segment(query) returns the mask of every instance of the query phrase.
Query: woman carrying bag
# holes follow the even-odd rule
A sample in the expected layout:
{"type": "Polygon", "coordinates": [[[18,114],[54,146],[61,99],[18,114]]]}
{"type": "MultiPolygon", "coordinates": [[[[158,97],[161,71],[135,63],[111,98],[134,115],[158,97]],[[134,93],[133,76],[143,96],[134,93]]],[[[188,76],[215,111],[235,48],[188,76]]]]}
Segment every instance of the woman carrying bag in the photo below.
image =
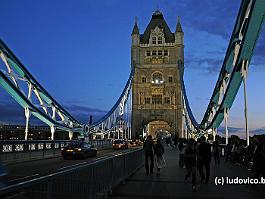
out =
{"type": "Polygon", "coordinates": [[[163,156],[164,152],[165,152],[163,144],[161,143],[161,139],[159,139],[158,138],[157,143],[154,147],[155,161],[156,161],[157,169],[157,175],[160,175],[160,171],[162,167],[163,169],[166,165],[165,160],[163,156]]]}

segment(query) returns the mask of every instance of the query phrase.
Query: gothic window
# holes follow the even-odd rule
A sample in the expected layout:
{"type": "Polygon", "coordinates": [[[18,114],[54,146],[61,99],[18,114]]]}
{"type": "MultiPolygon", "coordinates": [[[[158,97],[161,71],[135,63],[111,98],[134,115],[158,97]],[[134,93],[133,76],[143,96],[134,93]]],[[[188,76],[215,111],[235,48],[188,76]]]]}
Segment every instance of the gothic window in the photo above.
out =
{"type": "Polygon", "coordinates": [[[158,50],[158,55],[161,56],[162,56],[162,50],[158,50]]]}
{"type": "Polygon", "coordinates": [[[172,83],[173,82],[173,78],[174,77],[170,76],[168,78],[169,83],[172,83]]]}
{"type": "Polygon", "coordinates": [[[170,104],[170,97],[165,97],[164,100],[164,104],[170,104]]]}
{"type": "Polygon", "coordinates": [[[151,52],[149,50],[147,51],[146,52],[146,56],[151,56],[151,52]]]}
{"type": "Polygon", "coordinates": [[[142,77],[142,83],[146,83],[146,77],[142,77]]]}
{"type": "Polygon", "coordinates": [[[152,104],[162,104],[162,95],[152,95],[152,104]]]}
{"type": "Polygon", "coordinates": [[[168,50],[164,50],[164,56],[168,56],[168,50]]]}
{"type": "Polygon", "coordinates": [[[151,100],[150,97],[145,97],[145,104],[150,104],[151,100]]]}
{"type": "Polygon", "coordinates": [[[153,50],[152,52],[152,56],[156,56],[157,53],[156,50],[153,50]]]}
{"type": "Polygon", "coordinates": [[[162,44],[162,37],[158,37],[158,44],[162,44]]]}
{"type": "Polygon", "coordinates": [[[156,37],[152,37],[152,44],[156,44],[156,37]]]}

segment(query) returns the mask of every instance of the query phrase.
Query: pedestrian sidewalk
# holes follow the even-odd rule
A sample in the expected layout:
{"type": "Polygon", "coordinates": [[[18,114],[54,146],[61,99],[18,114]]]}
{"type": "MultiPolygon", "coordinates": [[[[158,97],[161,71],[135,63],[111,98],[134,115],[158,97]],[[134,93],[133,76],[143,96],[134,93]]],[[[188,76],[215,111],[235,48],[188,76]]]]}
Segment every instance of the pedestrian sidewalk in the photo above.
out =
{"type": "Polygon", "coordinates": [[[226,163],[221,157],[221,164],[218,166],[214,165],[214,160],[211,164],[211,171],[209,184],[200,184],[200,179],[198,171],[197,174],[197,188],[196,192],[192,192],[191,178],[186,182],[183,181],[186,173],[186,169],[179,168],[178,163],[179,158],[177,149],[169,147],[166,147],[165,157],[167,164],[166,168],[162,169],[160,176],[156,176],[156,167],[154,170],[154,174],[146,176],[144,167],[142,168],[128,179],[124,184],[121,184],[115,188],[109,198],[122,199],[135,199],[133,198],[142,199],[154,198],[169,199],[187,199],[191,198],[210,199],[256,199],[265,197],[265,185],[261,185],[254,187],[251,185],[215,185],[215,177],[246,178],[248,177],[248,171],[242,166],[235,166],[230,163],[226,163]]]}

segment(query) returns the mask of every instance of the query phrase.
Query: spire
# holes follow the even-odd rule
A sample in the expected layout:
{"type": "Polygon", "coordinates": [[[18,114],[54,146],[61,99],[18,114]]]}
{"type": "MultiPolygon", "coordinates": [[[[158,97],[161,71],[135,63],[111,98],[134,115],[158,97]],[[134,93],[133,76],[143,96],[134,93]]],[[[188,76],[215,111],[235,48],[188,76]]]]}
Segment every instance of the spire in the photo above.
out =
{"type": "Polygon", "coordinates": [[[177,26],[176,27],[176,31],[174,32],[183,32],[182,29],[180,21],[180,16],[178,16],[177,26]]]}
{"type": "Polygon", "coordinates": [[[162,16],[163,15],[161,11],[158,9],[157,9],[153,12],[153,16],[162,16]]]}
{"type": "Polygon", "coordinates": [[[137,23],[137,15],[135,18],[135,22],[132,32],[131,36],[132,35],[137,34],[141,34],[139,32],[139,29],[137,23]]]}

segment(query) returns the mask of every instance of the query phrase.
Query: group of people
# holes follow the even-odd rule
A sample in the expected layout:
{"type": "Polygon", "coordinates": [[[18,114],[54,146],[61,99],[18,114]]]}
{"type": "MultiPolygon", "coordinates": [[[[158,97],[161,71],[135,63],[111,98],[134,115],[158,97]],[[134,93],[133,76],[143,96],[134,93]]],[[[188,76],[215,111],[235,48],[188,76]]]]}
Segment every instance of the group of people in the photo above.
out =
{"type": "MultiPolygon", "coordinates": [[[[208,183],[209,181],[210,172],[211,152],[211,147],[203,135],[197,142],[193,139],[189,139],[187,143],[185,143],[181,139],[178,144],[179,152],[180,156],[179,161],[179,165],[187,169],[187,173],[185,177],[185,182],[192,175],[192,188],[194,192],[196,189],[196,172],[198,168],[202,183],[208,183]]],[[[145,154],[145,163],[146,175],[153,174],[154,166],[154,162],[156,163],[157,171],[157,175],[159,175],[161,168],[165,167],[166,164],[163,155],[165,151],[164,147],[160,138],[157,139],[157,144],[154,144],[151,136],[149,135],[144,143],[143,147],[145,154]]],[[[213,147],[214,154],[216,164],[219,164],[220,161],[219,156],[219,146],[218,142],[214,142],[213,147]]]]}
{"type": "Polygon", "coordinates": [[[254,174],[256,178],[261,176],[265,177],[265,144],[264,139],[259,139],[255,137],[251,140],[250,141],[250,145],[248,146],[244,146],[243,142],[240,140],[231,140],[226,147],[225,154],[225,159],[226,161],[230,161],[234,164],[239,165],[243,165],[247,166],[254,174]]]}
{"type": "MultiPolygon", "coordinates": [[[[180,147],[182,152],[183,153],[179,155],[182,156],[182,160],[180,158],[180,161],[184,160],[184,164],[187,170],[187,173],[185,177],[185,182],[191,175],[192,177],[192,188],[194,192],[196,189],[196,173],[197,169],[198,169],[201,179],[201,183],[206,183],[206,185],[209,181],[210,172],[211,152],[211,147],[210,145],[207,141],[206,143],[206,139],[203,135],[197,142],[193,139],[189,139],[186,145],[185,150],[183,150],[184,146],[180,147]]],[[[217,162],[218,161],[220,159],[216,158],[217,162]]]]}
{"type": "Polygon", "coordinates": [[[154,166],[154,159],[155,159],[157,170],[157,175],[160,175],[160,172],[161,168],[165,167],[166,165],[163,155],[165,151],[164,147],[160,138],[157,139],[157,143],[155,145],[154,143],[151,135],[149,135],[144,143],[143,147],[145,154],[145,163],[146,175],[153,174],[154,166]],[[149,166],[149,162],[150,160],[150,164],[149,166]]]}

